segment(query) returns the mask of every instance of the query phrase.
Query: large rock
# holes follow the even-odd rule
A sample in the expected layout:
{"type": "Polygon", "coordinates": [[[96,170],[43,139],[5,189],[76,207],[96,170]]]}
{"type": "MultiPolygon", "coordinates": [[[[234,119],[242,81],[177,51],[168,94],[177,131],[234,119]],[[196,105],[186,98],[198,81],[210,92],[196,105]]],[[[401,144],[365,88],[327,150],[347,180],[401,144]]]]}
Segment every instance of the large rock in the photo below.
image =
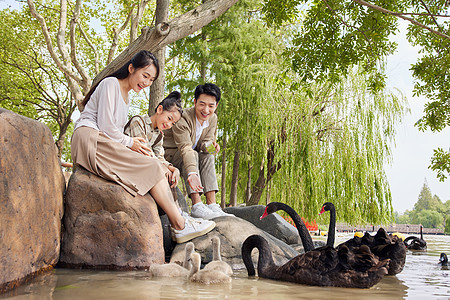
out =
{"type": "Polygon", "coordinates": [[[62,241],[60,262],[62,266],[75,267],[84,267],[100,269],[115,269],[122,270],[147,268],[154,263],[160,264],[164,262],[163,233],[156,203],[149,194],[134,197],[123,189],[120,185],[105,180],[87,171],[81,167],[76,167],[69,181],[65,199],[65,213],[63,221],[64,228],[62,241]]]}
{"type": "Polygon", "coordinates": [[[0,189],[0,291],[4,291],[21,283],[25,278],[50,268],[58,262],[60,248],[61,220],[63,212],[64,179],[57,155],[57,149],[54,143],[52,135],[48,127],[41,123],[0,108],[0,171],[2,183],[0,189]]]}
{"type": "Polygon", "coordinates": [[[267,232],[289,245],[294,244],[301,244],[301,240],[299,236],[297,228],[293,226],[276,213],[271,214],[261,220],[260,218],[263,214],[265,210],[265,205],[252,205],[254,206],[242,207],[230,207],[225,209],[225,211],[248,221],[253,224],[257,227],[267,232]]]}
{"type": "MultiPolygon", "coordinates": [[[[207,234],[192,240],[195,246],[195,251],[201,254],[202,259],[202,263],[209,263],[212,259],[212,247],[211,238],[214,236],[219,236],[221,243],[221,253],[222,259],[231,265],[233,269],[239,269],[244,268],[241,252],[242,244],[248,236],[255,234],[261,235],[268,241],[274,257],[274,261],[279,265],[283,264],[293,257],[297,256],[299,253],[287,244],[258,228],[249,222],[241,218],[224,216],[215,218],[216,226],[212,231],[207,234]]],[[[170,262],[181,263],[184,259],[184,253],[185,243],[176,245],[171,258],[170,262]]],[[[257,263],[257,251],[253,251],[253,261],[257,263]]]]}

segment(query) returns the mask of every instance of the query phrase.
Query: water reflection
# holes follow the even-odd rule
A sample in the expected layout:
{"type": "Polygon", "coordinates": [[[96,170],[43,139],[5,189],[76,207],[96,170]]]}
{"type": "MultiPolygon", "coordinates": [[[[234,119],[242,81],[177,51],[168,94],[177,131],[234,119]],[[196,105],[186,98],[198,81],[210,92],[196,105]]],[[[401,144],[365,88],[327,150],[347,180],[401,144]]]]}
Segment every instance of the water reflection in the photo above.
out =
{"type": "MultiPolygon", "coordinates": [[[[151,278],[146,271],[124,272],[58,269],[50,273],[37,277],[29,283],[9,293],[0,295],[0,299],[173,299],[254,299],[258,298],[269,299],[398,299],[412,298],[417,299],[441,298],[448,299],[450,295],[450,270],[445,270],[438,263],[441,252],[450,253],[450,236],[425,236],[428,244],[428,251],[422,252],[414,252],[408,251],[404,271],[395,276],[387,276],[377,285],[369,289],[356,289],[307,286],[264,279],[255,277],[249,278],[245,270],[235,271],[231,285],[208,285],[194,284],[180,278],[151,278]]],[[[339,237],[338,243],[347,239],[349,235],[339,237]]]]}

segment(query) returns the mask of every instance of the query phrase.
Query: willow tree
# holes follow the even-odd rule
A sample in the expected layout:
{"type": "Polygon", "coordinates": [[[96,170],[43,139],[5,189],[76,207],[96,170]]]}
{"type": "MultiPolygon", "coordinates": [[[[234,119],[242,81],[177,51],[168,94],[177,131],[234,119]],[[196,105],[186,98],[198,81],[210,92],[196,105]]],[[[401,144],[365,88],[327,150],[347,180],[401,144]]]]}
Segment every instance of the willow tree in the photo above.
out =
{"type": "MultiPolygon", "coordinates": [[[[283,45],[276,32],[267,28],[261,19],[259,1],[239,1],[225,14],[204,28],[197,34],[176,42],[171,49],[172,62],[168,72],[170,80],[168,81],[170,89],[179,89],[183,91],[186,99],[190,99],[196,85],[206,80],[214,82],[221,88],[223,95],[217,111],[219,119],[219,142],[223,145],[220,159],[216,160],[219,170],[223,164],[222,183],[226,185],[227,200],[234,205],[243,198],[242,191],[249,181],[247,169],[257,165],[258,170],[266,154],[267,136],[272,136],[271,119],[274,115],[270,113],[272,106],[269,102],[277,100],[272,96],[275,90],[275,76],[280,73],[282,61],[281,55],[283,45]]],[[[250,173],[250,190],[260,183],[253,182],[250,173]]],[[[220,191],[224,196],[224,188],[220,191]]]]}
{"type": "MultiPolygon", "coordinates": [[[[423,131],[427,129],[438,132],[450,125],[450,107],[449,100],[450,83],[448,69],[450,61],[450,52],[449,15],[450,3],[446,0],[429,1],[423,0],[419,1],[397,0],[393,1],[333,0],[310,1],[306,0],[264,0],[264,10],[267,21],[272,24],[278,25],[302,20],[301,30],[294,36],[292,48],[287,53],[292,59],[292,67],[302,76],[302,80],[326,78],[334,80],[348,71],[350,66],[357,64],[363,64],[367,74],[371,73],[370,80],[372,89],[383,88],[385,78],[383,70],[379,68],[379,58],[393,53],[397,45],[389,40],[389,36],[397,31],[397,20],[401,19],[409,22],[407,37],[411,44],[420,48],[421,56],[411,69],[415,81],[414,94],[426,96],[429,102],[425,104],[424,116],[417,121],[416,126],[423,131]]],[[[450,173],[450,153],[446,144],[444,148],[435,149],[430,168],[437,172],[438,179],[444,182],[450,173]]]]}
{"type": "Polygon", "coordinates": [[[245,202],[249,205],[261,203],[264,196],[270,195],[270,199],[289,203],[305,216],[315,216],[325,199],[335,202],[345,220],[353,220],[354,215],[364,222],[384,221],[391,216],[392,209],[389,189],[382,166],[390,156],[389,148],[394,134],[394,124],[404,112],[402,100],[380,87],[375,88],[369,79],[378,73],[350,68],[345,74],[338,74],[333,82],[325,78],[307,81],[290,67],[292,57],[281,55],[287,51],[291,41],[289,32],[265,27],[257,1],[240,1],[231,10],[203,29],[202,33],[186,38],[174,44],[171,53],[172,63],[169,73],[174,75],[169,82],[170,88],[178,88],[190,94],[197,83],[202,82],[201,69],[206,61],[206,80],[216,82],[224,93],[217,112],[219,119],[219,138],[228,141],[222,153],[226,159],[216,159],[219,171],[223,160],[228,199],[233,204],[235,190],[238,202],[245,202]],[[187,76],[175,77],[186,69],[191,70],[187,76]]]}
{"type": "Polygon", "coordinates": [[[287,201],[311,218],[315,217],[322,204],[327,201],[334,202],[342,218],[349,222],[357,221],[375,223],[389,220],[392,215],[392,209],[390,192],[383,166],[390,161],[390,150],[395,134],[395,126],[405,112],[404,98],[388,91],[383,90],[375,92],[371,89],[365,70],[353,69],[338,83],[318,83],[296,92],[284,91],[285,98],[291,100],[284,103],[280,101],[280,107],[275,110],[283,112],[284,117],[278,126],[285,130],[282,137],[277,139],[275,160],[281,165],[273,180],[278,192],[272,194],[272,199],[287,201]]]}

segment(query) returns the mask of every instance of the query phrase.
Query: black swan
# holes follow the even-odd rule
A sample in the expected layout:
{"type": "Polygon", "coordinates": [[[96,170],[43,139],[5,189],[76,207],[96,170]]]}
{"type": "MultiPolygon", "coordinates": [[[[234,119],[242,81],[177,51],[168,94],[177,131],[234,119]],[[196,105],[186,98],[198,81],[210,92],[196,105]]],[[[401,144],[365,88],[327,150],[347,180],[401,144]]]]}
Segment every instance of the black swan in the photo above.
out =
{"type": "Polygon", "coordinates": [[[441,253],[440,255],[439,264],[441,264],[441,266],[446,267],[448,267],[448,258],[446,254],[447,253],[441,253]]]}
{"type": "Polygon", "coordinates": [[[328,232],[327,242],[327,246],[332,247],[334,247],[335,238],[336,214],[334,204],[330,202],[326,202],[322,207],[320,213],[319,211],[319,215],[323,214],[326,211],[330,211],[330,220],[328,232]]]}
{"type": "Polygon", "coordinates": [[[259,277],[302,284],[320,286],[331,286],[353,288],[369,288],[378,283],[387,273],[388,260],[379,261],[377,257],[371,253],[369,247],[363,246],[352,251],[344,246],[339,250],[326,246],[310,251],[295,257],[285,264],[281,266],[276,266],[268,243],[262,236],[256,235],[252,235],[245,240],[242,246],[242,257],[249,276],[255,276],[255,271],[251,255],[252,250],[256,247],[259,251],[259,255],[257,268],[259,277]]]}
{"type": "Polygon", "coordinates": [[[420,226],[420,238],[414,236],[410,236],[405,239],[404,242],[405,245],[407,249],[412,250],[422,250],[422,251],[427,249],[427,244],[425,240],[423,238],[423,228],[424,227],[420,226]]]}
{"type": "MultiPolygon", "coordinates": [[[[397,236],[387,234],[384,228],[380,228],[374,237],[366,232],[362,238],[358,237],[354,237],[343,243],[337,246],[337,250],[344,245],[351,250],[357,247],[364,245],[369,246],[372,253],[378,256],[380,260],[390,259],[388,274],[393,275],[400,273],[403,269],[406,258],[406,248],[401,238],[397,236]]],[[[321,212],[330,211],[332,217],[335,213],[335,206],[330,202],[326,202],[322,207],[321,212]]],[[[334,233],[333,236],[333,240],[330,239],[330,231],[327,242],[327,245],[334,245],[334,233]]],[[[331,222],[335,223],[335,217],[330,219],[330,230],[336,226],[331,222]]]]}
{"type": "Polygon", "coordinates": [[[270,202],[266,207],[265,211],[260,219],[264,218],[273,213],[279,210],[282,210],[289,214],[290,217],[292,218],[297,229],[303,245],[304,251],[307,252],[313,250],[315,247],[312,239],[307,228],[306,227],[303,221],[294,209],[288,205],[280,202],[270,202]]]}

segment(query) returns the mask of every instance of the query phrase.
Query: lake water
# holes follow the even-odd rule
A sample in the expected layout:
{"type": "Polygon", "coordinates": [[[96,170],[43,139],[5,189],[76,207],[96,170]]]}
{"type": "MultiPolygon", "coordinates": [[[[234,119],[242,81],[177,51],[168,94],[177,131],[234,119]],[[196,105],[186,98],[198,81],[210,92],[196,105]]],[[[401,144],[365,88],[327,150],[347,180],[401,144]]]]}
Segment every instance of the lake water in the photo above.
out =
{"type": "MultiPolygon", "coordinates": [[[[424,237],[428,244],[428,252],[414,252],[408,251],[404,270],[396,276],[387,276],[378,284],[370,289],[352,289],[308,286],[256,278],[248,278],[245,270],[236,270],[231,284],[223,285],[206,285],[196,284],[180,279],[152,278],[144,271],[119,272],[82,270],[56,269],[51,273],[39,276],[28,283],[11,292],[0,295],[0,299],[257,299],[340,299],[450,299],[450,270],[442,270],[438,262],[441,251],[450,254],[450,236],[441,236],[425,235],[424,237]]],[[[337,243],[343,242],[352,236],[348,234],[338,234],[337,243]]],[[[312,238],[326,240],[325,236],[312,238]]]]}

